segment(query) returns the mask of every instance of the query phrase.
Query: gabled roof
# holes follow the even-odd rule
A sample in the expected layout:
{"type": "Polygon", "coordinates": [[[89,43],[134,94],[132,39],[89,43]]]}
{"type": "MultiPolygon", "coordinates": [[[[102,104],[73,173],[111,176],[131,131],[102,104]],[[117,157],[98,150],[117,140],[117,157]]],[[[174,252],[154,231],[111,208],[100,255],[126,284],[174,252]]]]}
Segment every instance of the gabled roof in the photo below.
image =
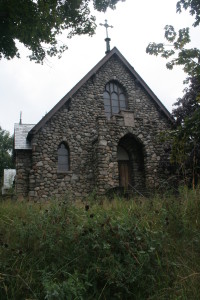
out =
{"type": "Polygon", "coordinates": [[[32,149],[31,144],[27,139],[28,134],[30,131],[35,125],[31,124],[15,124],[14,127],[14,149],[17,150],[21,149],[22,150],[30,150],[32,149]]]}
{"type": "Polygon", "coordinates": [[[101,60],[72,88],[54,107],[29,131],[28,138],[31,138],[34,134],[38,132],[38,131],[63,105],[79,90],[81,86],[85,84],[90,78],[92,76],[114,55],[118,55],[117,56],[134,76],[144,89],[151,97],[153,99],[160,109],[168,119],[173,123],[173,119],[170,113],[153,92],[140,76],[135,70],[129,63],[116,47],[114,47],[109,53],[104,56],[102,60],[101,60]]]}

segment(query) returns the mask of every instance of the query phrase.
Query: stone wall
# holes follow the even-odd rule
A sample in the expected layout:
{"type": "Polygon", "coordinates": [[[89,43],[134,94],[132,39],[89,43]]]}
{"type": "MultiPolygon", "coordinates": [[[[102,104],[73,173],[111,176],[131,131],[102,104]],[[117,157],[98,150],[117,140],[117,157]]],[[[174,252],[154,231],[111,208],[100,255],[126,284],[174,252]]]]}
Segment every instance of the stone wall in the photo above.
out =
{"type": "Polygon", "coordinates": [[[159,185],[161,175],[158,168],[163,151],[162,146],[158,140],[158,136],[161,131],[169,128],[170,124],[168,119],[162,113],[157,105],[144,90],[129,71],[116,56],[112,56],[110,60],[97,71],[78,91],[34,136],[32,140],[32,165],[29,178],[29,194],[30,198],[36,198],[45,199],[54,195],[58,197],[65,194],[72,195],[76,197],[84,197],[95,189],[100,193],[104,193],[108,189],[115,187],[119,185],[119,180],[117,156],[117,149],[120,139],[129,134],[142,145],[143,157],[144,163],[143,177],[137,173],[139,179],[135,179],[139,189],[151,189],[159,185]],[[126,91],[128,103],[128,111],[121,112],[119,115],[114,116],[109,120],[105,117],[103,99],[103,94],[106,83],[111,80],[116,80],[123,86],[126,91]],[[57,152],[59,144],[64,141],[69,146],[70,154],[70,171],[63,173],[57,172],[57,152]]]}
{"type": "MultiPolygon", "coordinates": [[[[135,156],[136,159],[133,162],[133,169],[136,170],[132,181],[135,187],[139,192],[146,193],[147,191],[156,189],[164,179],[164,177],[160,168],[160,163],[161,155],[163,155],[163,151],[162,146],[159,141],[159,133],[161,132],[161,128],[154,128],[149,124],[142,124],[135,119],[134,126],[130,127],[125,126],[124,116],[117,115],[112,117],[110,121],[106,119],[106,117],[101,116],[98,123],[101,128],[98,139],[99,143],[98,156],[98,173],[99,175],[97,183],[100,193],[110,188],[113,188],[119,185],[119,179],[117,157],[117,147],[119,144],[120,140],[126,137],[135,140],[132,144],[135,148],[142,145],[141,152],[142,152],[140,157],[135,156]]],[[[163,126],[163,130],[167,127],[163,126]]],[[[170,158],[165,156],[165,159],[170,158]]],[[[137,153],[139,153],[136,148],[137,153]]]]}
{"type": "Polygon", "coordinates": [[[16,155],[15,159],[16,165],[15,187],[16,192],[19,198],[23,198],[28,196],[29,190],[29,183],[32,181],[29,181],[29,176],[31,168],[32,163],[31,162],[31,150],[17,150],[15,154],[16,155]]]}

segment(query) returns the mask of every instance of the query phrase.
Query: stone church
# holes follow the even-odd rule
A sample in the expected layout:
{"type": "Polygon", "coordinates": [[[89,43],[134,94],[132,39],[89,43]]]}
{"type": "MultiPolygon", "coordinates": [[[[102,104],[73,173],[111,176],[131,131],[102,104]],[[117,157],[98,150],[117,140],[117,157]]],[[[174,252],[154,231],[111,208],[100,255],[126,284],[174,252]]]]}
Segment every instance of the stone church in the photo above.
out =
{"type": "Polygon", "coordinates": [[[53,196],[58,197],[68,194],[77,198],[86,196],[94,190],[99,194],[118,189],[125,190],[131,190],[143,194],[159,187],[166,176],[162,166],[169,158],[165,145],[160,142],[159,136],[161,132],[170,128],[173,122],[171,115],[165,107],[117,48],[112,48],[90,72],[46,114],[36,125],[24,124],[15,124],[16,192],[18,196],[34,199],[48,199],[53,196]]]}

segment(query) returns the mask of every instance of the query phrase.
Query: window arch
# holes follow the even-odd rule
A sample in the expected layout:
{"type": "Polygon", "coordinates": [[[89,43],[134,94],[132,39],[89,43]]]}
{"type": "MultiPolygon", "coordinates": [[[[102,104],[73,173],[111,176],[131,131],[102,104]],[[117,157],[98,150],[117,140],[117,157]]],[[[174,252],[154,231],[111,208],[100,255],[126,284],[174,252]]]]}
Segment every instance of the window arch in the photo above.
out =
{"type": "Polygon", "coordinates": [[[118,114],[120,110],[128,109],[127,108],[127,100],[126,98],[124,89],[116,82],[114,81],[110,81],[112,82],[107,83],[105,87],[105,90],[103,95],[104,101],[104,105],[105,113],[108,118],[112,115],[114,114],[118,114]]]}
{"type": "Polygon", "coordinates": [[[59,145],[57,153],[58,155],[58,171],[60,172],[64,172],[69,171],[70,167],[69,154],[69,149],[67,145],[63,142],[59,145]]]}

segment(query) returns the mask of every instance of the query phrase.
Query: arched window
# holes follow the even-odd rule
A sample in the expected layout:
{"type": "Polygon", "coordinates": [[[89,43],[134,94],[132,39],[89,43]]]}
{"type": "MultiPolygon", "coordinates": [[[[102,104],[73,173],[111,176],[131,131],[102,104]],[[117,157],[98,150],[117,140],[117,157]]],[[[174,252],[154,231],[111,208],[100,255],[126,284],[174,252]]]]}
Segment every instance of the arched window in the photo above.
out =
{"type": "Polygon", "coordinates": [[[64,172],[69,171],[70,167],[69,162],[69,150],[65,143],[61,143],[58,148],[58,171],[60,172],[64,172]]]}
{"type": "Polygon", "coordinates": [[[114,114],[118,114],[120,110],[127,109],[127,103],[125,95],[125,93],[118,83],[116,82],[110,81],[112,82],[107,83],[105,87],[105,90],[103,95],[104,99],[104,105],[105,113],[108,118],[112,115],[114,114]]]}

